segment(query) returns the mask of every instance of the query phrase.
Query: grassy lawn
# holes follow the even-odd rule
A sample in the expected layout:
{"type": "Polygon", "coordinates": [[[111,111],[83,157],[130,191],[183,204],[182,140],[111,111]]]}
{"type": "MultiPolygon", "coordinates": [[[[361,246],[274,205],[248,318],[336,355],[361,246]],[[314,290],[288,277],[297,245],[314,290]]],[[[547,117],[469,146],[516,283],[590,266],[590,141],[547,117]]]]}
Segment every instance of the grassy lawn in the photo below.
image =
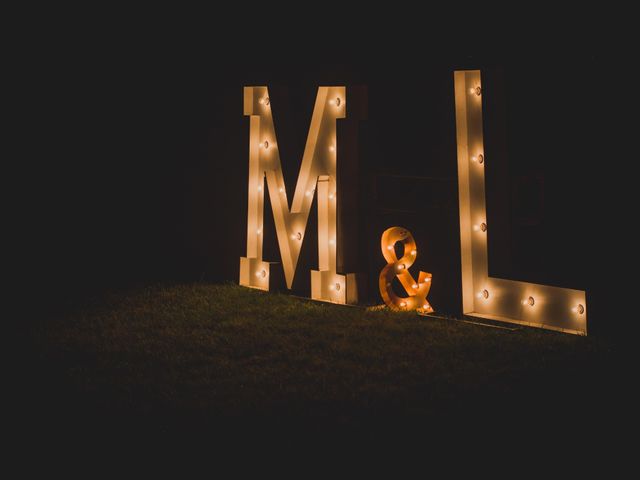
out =
{"type": "Polygon", "coordinates": [[[30,396],[31,418],[51,429],[73,429],[100,432],[112,429],[149,432],[246,431],[276,426],[281,430],[362,429],[432,428],[471,422],[538,425],[540,421],[583,421],[604,407],[601,393],[615,388],[615,348],[605,340],[523,328],[509,330],[484,327],[458,321],[421,318],[414,315],[316,303],[278,294],[267,294],[233,285],[198,285],[152,286],[128,292],[106,295],[63,316],[44,318],[33,327],[30,396]]]}

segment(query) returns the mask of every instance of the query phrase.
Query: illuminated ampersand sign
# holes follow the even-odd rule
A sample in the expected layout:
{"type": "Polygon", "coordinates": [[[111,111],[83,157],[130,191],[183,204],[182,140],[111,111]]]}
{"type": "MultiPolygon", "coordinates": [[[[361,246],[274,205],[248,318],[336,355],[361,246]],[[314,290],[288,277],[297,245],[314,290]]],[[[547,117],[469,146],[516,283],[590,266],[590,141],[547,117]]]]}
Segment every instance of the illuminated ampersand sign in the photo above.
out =
{"type": "Polygon", "coordinates": [[[381,271],[379,277],[379,290],[384,301],[391,309],[408,311],[416,310],[420,313],[430,313],[434,310],[426,299],[430,289],[432,277],[431,273],[420,271],[417,283],[408,270],[417,257],[416,243],[411,233],[407,229],[400,227],[391,227],[384,232],[381,239],[381,251],[388,264],[381,271]],[[400,282],[409,295],[408,297],[398,297],[393,290],[392,281],[396,275],[400,282]],[[396,242],[401,242],[404,248],[403,255],[399,260],[396,255],[395,248],[396,242]]]}

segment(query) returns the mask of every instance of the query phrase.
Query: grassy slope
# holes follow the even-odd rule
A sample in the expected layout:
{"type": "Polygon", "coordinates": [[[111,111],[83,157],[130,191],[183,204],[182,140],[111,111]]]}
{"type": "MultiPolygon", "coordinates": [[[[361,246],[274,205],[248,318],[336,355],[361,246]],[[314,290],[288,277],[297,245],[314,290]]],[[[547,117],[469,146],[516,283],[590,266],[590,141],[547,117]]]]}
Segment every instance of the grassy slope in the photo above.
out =
{"type": "Polygon", "coordinates": [[[493,418],[520,422],[524,418],[583,418],[593,412],[603,388],[611,389],[612,347],[601,340],[530,329],[507,331],[450,321],[420,318],[414,315],[319,304],[277,294],[267,294],[232,285],[153,286],[133,292],[113,294],[60,318],[43,320],[35,330],[35,410],[41,411],[41,421],[49,409],[55,410],[60,425],[89,423],[94,430],[110,425],[166,430],[201,429],[278,424],[298,428],[332,428],[336,426],[429,425],[463,419],[493,418]],[[48,407],[42,411],[41,399],[46,398],[48,407]]]}

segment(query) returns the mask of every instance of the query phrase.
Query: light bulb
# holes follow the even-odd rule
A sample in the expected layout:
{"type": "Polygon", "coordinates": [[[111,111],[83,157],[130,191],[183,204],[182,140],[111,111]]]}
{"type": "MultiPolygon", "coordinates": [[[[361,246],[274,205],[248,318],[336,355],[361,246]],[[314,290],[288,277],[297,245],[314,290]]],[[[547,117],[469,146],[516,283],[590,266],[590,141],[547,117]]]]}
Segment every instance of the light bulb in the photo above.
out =
{"type": "Polygon", "coordinates": [[[266,270],[262,270],[258,272],[257,271],[256,276],[259,278],[264,278],[268,275],[267,274],[266,270]]]}
{"type": "Polygon", "coordinates": [[[428,303],[426,303],[421,307],[425,310],[429,309],[429,307],[430,307],[428,303]]]}
{"type": "Polygon", "coordinates": [[[535,299],[531,296],[530,295],[527,299],[523,300],[522,304],[525,305],[534,306],[535,304],[535,299]]]}
{"type": "Polygon", "coordinates": [[[482,232],[486,232],[487,230],[487,224],[483,222],[482,224],[481,222],[480,229],[482,232]]]}
{"type": "Polygon", "coordinates": [[[483,154],[478,154],[477,158],[477,162],[480,164],[483,164],[484,160],[484,158],[483,154]]]}
{"type": "Polygon", "coordinates": [[[394,247],[393,245],[389,245],[388,247],[387,245],[387,249],[391,251],[392,249],[393,251],[394,247]]]}
{"type": "Polygon", "coordinates": [[[581,304],[579,304],[573,308],[572,309],[573,312],[581,315],[584,314],[585,309],[583,305],[581,304]]]}
{"type": "Polygon", "coordinates": [[[259,192],[263,191],[262,190],[262,186],[260,185],[258,185],[257,190],[259,192]]]}
{"type": "Polygon", "coordinates": [[[475,93],[475,95],[480,96],[482,92],[482,90],[480,86],[478,86],[476,87],[471,89],[471,93],[475,93]]]}
{"type": "Polygon", "coordinates": [[[426,277],[424,280],[425,284],[426,282],[430,282],[431,280],[431,278],[430,277],[426,277]]]}
{"type": "Polygon", "coordinates": [[[291,238],[295,240],[300,240],[302,239],[302,235],[301,232],[298,232],[291,235],[291,238]]]}
{"type": "Polygon", "coordinates": [[[403,264],[399,264],[397,268],[399,269],[397,270],[403,270],[407,267],[403,264]]]}
{"type": "Polygon", "coordinates": [[[417,289],[419,288],[418,284],[413,284],[412,287],[413,289],[417,289]]]}
{"type": "Polygon", "coordinates": [[[485,289],[478,293],[478,298],[482,298],[487,299],[489,298],[489,294],[488,290],[485,289]]]}
{"type": "Polygon", "coordinates": [[[336,291],[340,291],[341,287],[340,283],[335,283],[335,289],[336,291]]]}
{"type": "Polygon", "coordinates": [[[414,248],[411,252],[411,255],[414,256],[417,254],[417,250],[415,249],[414,248]]]}
{"type": "Polygon", "coordinates": [[[269,142],[266,140],[262,142],[262,145],[261,143],[262,148],[267,149],[269,148],[269,142]]]}
{"type": "Polygon", "coordinates": [[[335,194],[334,193],[330,193],[329,195],[329,199],[333,199],[335,198],[335,194]]]}
{"type": "Polygon", "coordinates": [[[342,102],[341,101],[340,97],[336,97],[335,99],[330,99],[329,102],[331,105],[340,106],[342,102]]]}
{"type": "Polygon", "coordinates": [[[331,152],[335,152],[335,147],[334,145],[330,145],[329,147],[329,151],[331,152]]]}
{"type": "Polygon", "coordinates": [[[308,197],[311,196],[312,190],[311,192],[310,190],[306,192],[305,195],[306,196],[308,197]]]}
{"type": "Polygon", "coordinates": [[[259,236],[262,232],[262,231],[261,229],[257,229],[256,232],[259,236]]]}
{"type": "Polygon", "coordinates": [[[403,300],[400,304],[400,306],[404,308],[405,306],[406,308],[407,303],[404,301],[403,300]]]}
{"type": "Polygon", "coordinates": [[[335,239],[330,239],[329,242],[330,245],[334,245],[335,243],[335,239]]]}
{"type": "Polygon", "coordinates": [[[282,187],[280,187],[279,190],[280,193],[283,193],[284,192],[284,188],[282,187]]]}

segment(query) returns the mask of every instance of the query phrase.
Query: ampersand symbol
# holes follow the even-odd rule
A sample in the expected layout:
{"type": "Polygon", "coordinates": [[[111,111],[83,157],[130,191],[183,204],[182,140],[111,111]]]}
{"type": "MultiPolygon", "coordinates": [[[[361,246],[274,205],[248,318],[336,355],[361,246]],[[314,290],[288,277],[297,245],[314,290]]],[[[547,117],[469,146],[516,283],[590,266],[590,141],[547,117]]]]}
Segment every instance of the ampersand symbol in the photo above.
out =
{"type": "Polygon", "coordinates": [[[414,263],[417,256],[416,244],[411,232],[401,227],[391,227],[384,232],[381,239],[381,251],[388,264],[381,271],[379,277],[379,290],[384,301],[391,309],[408,311],[415,310],[419,313],[429,313],[434,311],[426,298],[431,286],[432,274],[420,271],[417,283],[407,269],[414,263]],[[392,283],[394,276],[397,276],[400,282],[409,295],[408,297],[398,297],[393,290],[392,283]],[[395,248],[396,242],[401,242],[404,248],[403,255],[399,260],[396,255],[395,248]]]}

